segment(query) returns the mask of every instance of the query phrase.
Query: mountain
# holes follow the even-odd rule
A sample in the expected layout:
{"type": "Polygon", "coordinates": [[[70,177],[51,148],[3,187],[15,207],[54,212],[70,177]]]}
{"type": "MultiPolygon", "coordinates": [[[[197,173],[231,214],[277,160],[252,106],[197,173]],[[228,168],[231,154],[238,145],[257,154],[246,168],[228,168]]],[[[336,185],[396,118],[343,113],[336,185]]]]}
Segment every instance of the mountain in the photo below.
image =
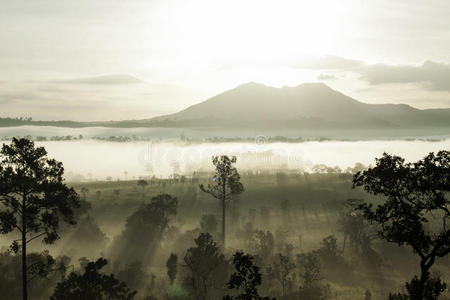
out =
{"type": "Polygon", "coordinates": [[[306,83],[298,86],[277,88],[251,82],[227,91],[198,104],[189,107],[177,113],[158,117],[144,121],[149,125],[167,127],[217,127],[274,128],[295,128],[299,129],[312,128],[328,128],[332,129],[343,128],[372,129],[442,127],[450,128],[450,109],[440,109],[420,110],[404,104],[368,104],[360,102],[337,91],[330,88],[322,83],[306,83]]]}
{"type": "Polygon", "coordinates": [[[227,91],[176,113],[150,119],[101,122],[45,121],[36,121],[6,118],[0,120],[0,127],[29,125],[42,126],[73,127],[92,127],[134,128],[139,127],[160,128],[165,132],[171,132],[172,136],[179,136],[186,131],[198,136],[232,137],[239,136],[250,137],[261,134],[269,136],[322,137],[341,139],[427,138],[450,137],[450,109],[432,109],[420,110],[404,104],[369,104],[360,102],[320,83],[307,83],[292,87],[275,88],[251,82],[227,91]]]}

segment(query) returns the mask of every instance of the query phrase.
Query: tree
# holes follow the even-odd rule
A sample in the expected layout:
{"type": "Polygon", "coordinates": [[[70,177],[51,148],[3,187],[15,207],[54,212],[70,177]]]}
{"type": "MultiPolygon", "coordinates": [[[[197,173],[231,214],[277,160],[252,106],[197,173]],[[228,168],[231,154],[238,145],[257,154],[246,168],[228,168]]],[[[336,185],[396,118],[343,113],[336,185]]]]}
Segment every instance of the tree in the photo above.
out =
{"type": "Polygon", "coordinates": [[[191,274],[191,283],[197,300],[204,300],[214,298],[209,293],[209,288],[213,286],[219,286],[215,283],[218,275],[223,275],[224,272],[220,270],[220,267],[226,265],[225,256],[220,252],[216,242],[213,241],[212,236],[208,233],[202,233],[195,240],[196,247],[189,248],[185,254],[184,261],[191,274]]]}
{"type": "Polygon", "coordinates": [[[275,239],[273,234],[269,231],[264,232],[263,230],[257,230],[253,232],[253,237],[255,240],[256,244],[254,245],[256,252],[260,255],[263,260],[267,260],[270,259],[275,247],[275,239]]]}
{"type": "Polygon", "coordinates": [[[177,198],[167,194],[159,194],[151,199],[150,203],[144,204],[135,211],[132,215],[127,218],[125,225],[125,229],[117,240],[113,248],[116,256],[123,262],[131,263],[137,256],[142,261],[144,265],[148,263],[148,259],[152,257],[155,250],[158,247],[162,237],[168,228],[172,216],[176,215],[178,204],[177,198]]]}
{"type": "Polygon", "coordinates": [[[407,245],[411,247],[414,253],[420,257],[420,278],[414,278],[408,285],[412,290],[410,299],[419,300],[426,299],[426,291],[431,288],[430,270],[437,258],[446,256],[450,251],[450,230],[445,226],[450,216],[450,202],[447,196],[450,189],[450,151],[441,151],[436,154],[431,153],[422,159],[414,163],[405,163],[404,159],[398,156],[392,156],[384,153],[382,157],[376,160],[376,166],[355,174],[353,180],[353,187],[363,187],[367,193],[384,196],[384,201],[374,209],[373,203],[361,203],[358,208],[370,222],[379,224],[381,228],[378,232],[378,236],[386,241],[402,245],[407,245]]]}
{"type": "Polygon", "coordinates": [[[87,196],[88,192],[89,194],[89,189],[85,187],[82,187],[81,190],[81,192],[83,196],[83,200],[86,200],[87,196]]]}
{"type": "Polygon", "coordinates": [[[346,246],[347,237],[348,238],[351,246],[358,251],[370,248],[370,243],[373,237],[371,230],[370,225],[360,210],[357,209],[358,205],[362,203],[362,200],[358,199],[348,199],[346,203],[348,210],[340,215],[340,219],[338,221],[338,230],[344,233],[344,237],[343,246],[342,252],[344,253],[346,246]]]}
{"type": "Polygon", "coordinates": [[[280,253],[278,253],[277,257],[272,264],[268,271],[270,277],[276,280],[281,284],[282,288],[282,297],[286,296],[287,288],[288,290],[288,285],[291,280],[290,276],[291,272],[295,267],[295,265],[288,256],[285,256],[280,253]]]}
{"type": "MultiPolygon", "coordinates": [[[[438,277],[432,277],[428,277],[428,278],[423,291],[423,299],[430,300],[437,300],[440,294],[446,290],[446,284],[438,277]]],[[[411,282],[406,284],[406,288],[407,294],[401,293],[393,294],[389,294],[388,300],[406,300],[417,299],[417,291],[419,287],[420,283],[420,279],[415,276],[411,282]]]]}
{"type": "Polygon", "coordinates": [[[225,300],[270,300],[270,297],[263,297],[259,296],[258,290],[258,286],[261,286],[262,276],[259,271],[259,267],[253,264],[253,256],[246,254],[242,252],[236,252],[233,256],[233,265],[235,266],[236,272],[232,274],[229,280],[228,285],[229,289],[243,290],[241,291],[243,292],[235,296],[228,295],[222,298],[225,300]]]}
{"type": "Polygon", "coordinates": [[[78,274],[72,271],[69,275],[68,278],[63,281],[58,283],[50,300],[72,300],[85,299],[108,300],[133,300],[136,292],[129,289],[124,282],[122,282],[116,279],[113,274],[108,275],[100,273],[100,270],[107,264],[107,260],[103,258],[99,258],[96,262],[88,262],[86,266],[83,274],[78,274]]]}
{"type": "Polygon", "coordinates": [[[225,233],[226,203],[228,201],[235,195],[241,194],[244,190],[244,188],[240,181],[240,176],[237,170],[233,165],[236,161],[236,156],[230,157],[224,155],[220,156],[214,156],[212,161],[216,169],[213,179],[213,183],[209,183],[206,187],[202,184],[200,184],[200,188],[202,191],[211,195],[215,198],[221,201],[222,207],[222,245],[225,249],[225,241],[226,237],[225,233]]]}
{"type": "Polygon", "coordinates": [[[168,276],[170,280],[170,283],[173,284],[173,283],[176,278],[177,272],[177,268],[178,256],[175,254],[171,253],[166,263],[167,271],[168,276]]]}
{"type": "Polygon", "coordinates": [[[301,276],[303,280],[303,286],[308,289],[313,287],[322,279],[321,264],[319,256],[316,252],[309,252],[305,254],[298,254],[297,257],[298,264],[302,270],[301,276]]]}
{"type": "Polygon", "coordinates": [[[137,185],[141,187],[142,189],[143,191],[144,189],[148,184],[149,183],[145,180],[141,179],[137,181],[137,185]]]}
{"type": "Polygon", "coordinates": [[[34,142],[27,139],[13,139],[10,145],[4,144],[0,152],[0,233],[6,234],[17,230],[22,238],[13,242],[12,249],[17,253],[21,248],[22,260],[22,285],[23,299],[28,299],[27,286],[28,281],[27,274],[29,270],[27,263],[27,245],[32,241],[41,237],[45,244],[53,244],[59,237],[59,223],[60,219],[70,224],[75,224],[74,209],[80,206],[79,198],[74,189],[66,186],[63,179],[64,169],[62,163],[48,158],[46,150],[42,147],[35,147],[34,142]]]}

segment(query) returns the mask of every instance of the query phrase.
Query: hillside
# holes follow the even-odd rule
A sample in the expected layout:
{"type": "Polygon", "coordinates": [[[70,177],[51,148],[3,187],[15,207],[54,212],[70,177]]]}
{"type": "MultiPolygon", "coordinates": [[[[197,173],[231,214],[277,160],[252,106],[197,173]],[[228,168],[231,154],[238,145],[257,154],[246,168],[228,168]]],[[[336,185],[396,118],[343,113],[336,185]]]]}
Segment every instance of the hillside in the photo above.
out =
{"type": "Polygon", "coordinates": [[[361,129],[366,128],[378,129],[385,128],[436,127],[450,126],[450,109],[428,110],[419,110],[407,105],[381,104],[368,104],[360,102],[328,87],[321,83],[307,83],[294,87],[275,88],[256,83],[246,83],[174,114],[153,118],[147,122],[153,125],[189,127],[194,126],[206,127],[237,126],[242,126],[254,128],[268,127],[303,128],[347,128],[355,126],[361,129]]]}
{"type": "Polygon", "coordinates": [[[292,87],[275,88],[251,82],[227,91],[176,113],[150,119],[100,122],[48,121],[34,121],[27,119],[0,118],[0,127],[31,125],[80,128],[86,127],[134,128],[139,127],[172,128],[181,134],[184,129],[199,129],[202,136],[208,129],[214,129],[214,134],[221,136],[235,136],[245,131],[248,137],[265,130],[269,135],[292,136],[321,136],[351,138],[415,137],[431,135],[436,136],[448,136],[450,132],[450,109],[436,109],[420,110],[404,104],[369,104],[360,102],[320,83],[307,83],[292,87]]]}

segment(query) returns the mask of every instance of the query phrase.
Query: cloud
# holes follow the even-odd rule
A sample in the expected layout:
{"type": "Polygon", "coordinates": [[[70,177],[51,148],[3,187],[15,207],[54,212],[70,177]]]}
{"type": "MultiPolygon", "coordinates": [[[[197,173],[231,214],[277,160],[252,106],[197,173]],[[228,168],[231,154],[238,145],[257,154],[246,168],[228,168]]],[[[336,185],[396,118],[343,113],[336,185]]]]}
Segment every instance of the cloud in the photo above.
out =
{"type": "MultiPolygon", "coordinates": [[[[48,120],[69,119],[79,121],[134,119],[144,119],[175,112],[182,109],[198,100],[198,91],[181,86],[146,82],[140,84],[121,84],[117,85],[105,84],[76,84],[51,81],[11,81],[7,84],[0,86],[0,117],[30,116],[37,120],[48,120]]],[[[199,99],[207,99],[202,94],[199,99]]]]}
{"type": "Polygon", "coordinates": [[[304,58],[298,61],[291,66],[295,68],[300,69],[326,70],[341,70],[352,69],[363,65],[363,61],[353,59],[349,59],[337,56],[331,55],[326,56],[304,58]]]}
{"type": "Polygon", "coordinates": [[[317,78],[319,80],[334,80],[339,79],[335,76],[330,74],[321,73],[317,78]]]}
{"type": "Polygon", "coordinates": [[[143,81],[133,76],[124,74],[111,74],[109,75],[105,75],[89,77],[78,78],[74,79],[58,81],[55,83],[83,84],[90,84],[109,85],[130,84],[143,83],[143,81]]]}
{"type": "Polygon", "coordinates": [[[431,61],[427,61],[422,65],[418,66],[410,65],[394,65],[380,64],[366,65],[356,71],[361,75],[361,79],[366,81],[373,85],[392,83],[415,83],[420,84],[427,89],[437,91],[450,91],[450,64],[435,62],[431,61]]]}
{"type": "Polygon", "coordinates": [[[8,104],[29,99],[36,99],[38,98],[38,94],[32,91],[13,90],[11,91],[0,91],[0,103],[3,104],[8,104]]]}

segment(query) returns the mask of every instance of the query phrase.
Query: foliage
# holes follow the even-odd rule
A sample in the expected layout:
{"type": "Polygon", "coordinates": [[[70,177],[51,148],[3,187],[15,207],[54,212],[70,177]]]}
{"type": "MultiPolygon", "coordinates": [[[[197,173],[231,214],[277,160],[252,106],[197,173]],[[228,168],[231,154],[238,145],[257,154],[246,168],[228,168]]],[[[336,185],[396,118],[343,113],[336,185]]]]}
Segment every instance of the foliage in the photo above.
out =
{"type": "Polygon", "coordinates": [[[166,263],[167,271],[168,276],[170,280],[170,283],[173,284],[177,274],[177,268],[178,256],[175,254],[171,253],[166,263]]]}
{"type": "Polygon", "coordinates": [[[151,199],[150,203],[143,205],[139,208],[130,216],[126,219],[125,229],[115,244],[117,253],[115,253],[118,257],[122,257],[123,261],[130,263],[134,261],[137,256],[143,263],[147,263],[146,260],[151,258],[151,256],[161,240],[164,232],[169,228],[169,224],[171,217],[177,213],[178,203],[177,198],[167,194],[159,194],[151,199]],[[143,238],[148,237],[149,239],[143,238]]]}
{"type": "Polygon", "coordinates": [[[125,283],[116,279],[113,274],[107,275],[100,273],[100,270],[107,264],[107,260],[103,258],[99,258],[96,262],[89,262],[86,266],[83,274],[78,274],[74,272],[70,273],[67,279],[57,284],[54,293],[50,299],[53,300],[74,300],[85,299],[108,300],[130,300],[134,299],[136,292],[132,292],[126,285],[125,283]]]}
{"type": "Polygon", "coordinates": [[[208,233],[201,233],[195,240],[196,247],[192,247],[187,250],[184,260],[186,266],[190,272],[190,281],[195,294],[196,299],[208,299],[210,288],[220,286],[221,279],[219,275],[224,273],[223,267],[226,267],[226,261],[224,255],[220,252],[216,242],[213,241],[212,236],[208,233]]]}
{"type": "Polygon", "coordinates": [[[363,203],[359,205],[359,210],[363,212],[365,218],[372,222],[379,224],[381,228],[378,232],[379,237],[393,243],[410,246],[420,258],[421,278],[412,282],[416,294],[414,299],[424,299],[426,287],[430,274],[430,270],[437,257],[445,257],[450,251],[450,230],[445,225],[450,216],[450,202],[447,195],[450,190],[450,151],[441,151],[436,154],[432,153],[415,163],[406,163],[404,159],[398,156],[392,156],[385,153],[382,158],[376,159],[376,166],[365,171],[356,173],[353,180],[354,187],[361,186],[369,193],[376,195],[381,195],[385,197],[385,201],[374,209],[372,203],[363,203]]]}
{"type": "Polygon", "coordinates": [[[285,256],[279,253],[273,263],[271,267],[269,267],[267,272],[270,278],[277,280],[281,284],[282,288],[282,296],[286,296],[289,291],[287,291],[289,283],[293,280],[290,276],[295,267],[295,265],[291,260],[289,256],[285,256]]]}
{"type": "Polygon", "coordinates": [[[202,191],[211,195],[215,198],[221,201],[222,207],[222,243],[225,248],[225,241],[226,237],[225,233],[226,201],[230,201],[233,196],[243,193],[244,188],[240,180],[240,176],[237,170],[233,165],[237,161],[235,156],[231,157],[223,155],[221,156],[213,156],[212,162],[216,169],[211,183],[206,186],[202,184],[199,186],[202,191]]]}
{"type": "Polygon", "coordinates": [[[315,287],[316,283],[323,279],[321,269],[321,264],[320,259],[316,252],[311,252],[304,254],[297,254],[297,261],[302,270],[301,277],[303,280],[303,286],[307,288],[315,287]]]}
{"type": "MultiPolygon", "coordinates": [[[[15,231],[21,234],[20,244],[22,255],[22,271],[23,299],[27,299],[27,284],[29,280],[27,276],[27,244],[35,239],[41,238],[45,244],[53,244],[59,237],[59,231],[60,219],[70,224],[75,224],[74,210],[80,206],[79,198],[74,189],[66,186],[63,179],[64,169],[62,163],[48,158],[46,150],[42,147],[35,147],[34,142],[26,139],[19,139],[13,138],[10,145],[4,144],[0,152],[0,233],[5,234],[15,231]]],[[[11,247],[16,253],[19,249],[19,241],[15,240],[11,247]]]]}
{"type": "Polygon", "coordinates": [[[259,270],[259,267],[253,264],[253,258],[251,255],[245,254],[242,252],[236,252],[233,256],[233,265],[235,266],[236,272],[232,274],[229,280],[228,285],[229,289],[241,290],[241,293],[234,296],[227,295],[222,299],[227,300],[270,300],[270,297],[261,297],[258,292],[258,288],[261,284],[262,276],[259,270]]]}
{"type": "Polygon", "coordinates": [[[405,294],[403,293],[389,294],[389,300],[413,300],[420,299],[433,300],[437,300],[440,294],[446,290],[446,284],[438,277],[428,277],[423,290],[423,295],[422,292],[422,287],[420,279],[416,276],[408,283],[406,283],[406,289],[407,293],[405,294]]]}

